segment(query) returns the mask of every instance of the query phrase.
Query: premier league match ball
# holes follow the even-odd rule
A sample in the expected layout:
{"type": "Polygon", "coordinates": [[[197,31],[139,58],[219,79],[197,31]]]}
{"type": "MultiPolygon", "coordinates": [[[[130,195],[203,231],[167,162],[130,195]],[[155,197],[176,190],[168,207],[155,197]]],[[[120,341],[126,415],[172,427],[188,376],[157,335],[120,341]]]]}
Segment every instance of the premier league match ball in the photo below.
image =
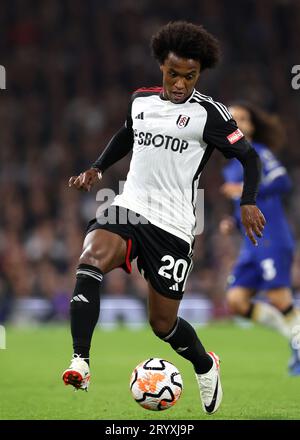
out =
{"type": "Polygon", "coordinates": [[[149,410],[156,411],[166,410],[174,405],[180,397],[182,392],[183,386],[181,375],[177,368],[171,363],[163,359],[157,358],[151,358],[142,362],[133,370],[130,381],[130,388],[132,395],[136,402],[144,408],[149,410]]]}

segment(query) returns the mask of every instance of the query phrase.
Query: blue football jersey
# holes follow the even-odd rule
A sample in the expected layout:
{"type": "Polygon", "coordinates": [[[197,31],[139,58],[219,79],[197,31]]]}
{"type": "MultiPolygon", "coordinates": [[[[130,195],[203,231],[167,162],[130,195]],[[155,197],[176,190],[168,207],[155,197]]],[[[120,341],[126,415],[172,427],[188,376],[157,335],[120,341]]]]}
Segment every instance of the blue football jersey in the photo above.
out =
{"type": "MultiPolygon", "coordinates": [[[[285,215],[281,197],[292,188],[291,182],[286,170],[265,145],[257,143],[252,143],[262,161],[262,177],[257,199],[257,205],[263,213],[266,219],[266,224],[263,233],[263,237],[258,240],[259,246],[255,247],[245,235],[238,259],[228,280],[228,287],[241,286],[259,291],[274,289],[282,286],[291,287],[291,269],[293,261],[294,243],[293,236],[285,215]]],[[[233,158],[223,170],[224,182],[243,183],[243,168],[239,161],[233,158]]],[[[238,226],[243,233],[240,215],[240,198],[235,198],[234,203],[234,215],[238,226]]]]}
{"type": "MultiPolygon", "coordinates": [[[[266,220],[266,224],[263,233],[263,238],[259,239],[259,247],[286,248],[294,248],[294,238],[286,218],[282,202],[282,195],[290,190],[292,185],[286,170],[283,166],[273,154],[267,146],[259,143],[252,143],[260,158],[262,163],[262,177],[257,199],[257,205],[265,216],[266,220]]],[[[243,169],[241,164],[237,159],[232,159],[223,170],[223,175],[225,182],[238,183],[243,183],[243,169]]],[[[240,218],[240,198],[234,199],[234,214],[238,227],[242,230],[243,228],[240,218]]],[[[255,249],[249,239],[245,237],[244,247],[255,249]]]]}

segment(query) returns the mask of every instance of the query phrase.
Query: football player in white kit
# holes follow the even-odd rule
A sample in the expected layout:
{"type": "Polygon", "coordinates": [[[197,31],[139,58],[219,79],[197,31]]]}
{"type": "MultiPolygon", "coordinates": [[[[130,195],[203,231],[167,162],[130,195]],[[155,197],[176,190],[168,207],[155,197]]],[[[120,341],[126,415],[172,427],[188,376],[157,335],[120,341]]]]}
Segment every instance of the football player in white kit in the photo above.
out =
{"type": "Polygon", "coordinates": [[[111,206],[98,217],[89,223],[76,274],[76,283],[71,303],[71,328],[74,352],[70,367],[62,373],[65,384],[70,384],[79,389],[87,390],[90,381],[89,352],[93,332],[99,316],[101,283],[105,274],[118,267],[122,267],[130,273],[132,260],[137,258],[138,267],[148,284],[149,321],[155,335],[169,343],[174,350],[193,364],[204,412],[210,414],[217,410],[222,400],[219,359],[214,352],[206,352],[193,327],[177,315],[187,278],[192,268],[192,254],[196,223],[195,210],[196,192],[200,175],[214,148],[219,150],[228,158],[235,157],[242,163],[244,170],[244,187],[241,202],[241,216],[248,238],[256,245],[256,236],[261,237],[265,222],[264,216],[255,205],[260,176],[260,161],[255,151],[246,140],[224,105],[198,92],[195,86],[203,69],[214,67],[219,58],[218,41],[201,26],[185,22],[173,22],[162,27],[151,39],[152,50],[162,73],[162,87],[142,88],[133,93],[130,102],[126,122],[111,140],[103,152],[90,169],[70,178],[68,186],[89,192],[108,168],[132,150],[132,157],[123,192],[115,198],[111,206]]]}

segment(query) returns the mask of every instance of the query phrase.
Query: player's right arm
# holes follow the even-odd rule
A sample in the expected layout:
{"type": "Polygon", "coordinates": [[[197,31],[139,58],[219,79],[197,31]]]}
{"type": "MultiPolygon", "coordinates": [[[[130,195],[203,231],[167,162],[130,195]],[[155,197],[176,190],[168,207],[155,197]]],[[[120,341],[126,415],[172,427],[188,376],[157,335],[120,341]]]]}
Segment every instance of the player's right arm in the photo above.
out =
{"type": "Polygon", "coordinates": [[[70,177],[69,182],[69,187],[73,187],[79,190],[88,191],[90,191],[97,181],[100,181],[102,177],[102,173],[98,172],[96,168],[90,168],[79,175],[70,177]]]}
{"type": "Polygon", "coordinates": [[[104,150],[95,162],[91,166],[91,168],[83,172],[78,176],[72,176],[69,180],[69,187],[74,187],[79,190],[90,191],[94,185],[102,179],[102,175],[108,168],[128,154],[132,150],[134,141],[132,126],[131,109],[131,104],[130,104],[126,122],[112,138],[104,150]]]}

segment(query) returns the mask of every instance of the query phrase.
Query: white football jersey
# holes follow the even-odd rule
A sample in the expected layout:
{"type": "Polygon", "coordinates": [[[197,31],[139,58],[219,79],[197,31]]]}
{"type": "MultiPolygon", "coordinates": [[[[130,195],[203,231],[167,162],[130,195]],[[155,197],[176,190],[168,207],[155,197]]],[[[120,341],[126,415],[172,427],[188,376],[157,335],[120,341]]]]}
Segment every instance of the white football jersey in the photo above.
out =
{"type": "Polygon", "coordinates": [[[133,152],[130,167],[124,187],[123,192],[115,198],[113,204],[129,209],[143,216],[150,222],[164,230],[181,238],[189,243],[193,242],[196,224],[195,204],[199,179],[204,166],[215,147],[221,150],[226,157],[234,157],[234,151],[243,135],[237,127],[235,122],[225,106],[202,94],[195,90],[185,102],[180,104],[175,104],[163,97],[162,88],[140,89],[133,94],[127,121],[127,128],[133,130],[134,139],[133,152]]]}

